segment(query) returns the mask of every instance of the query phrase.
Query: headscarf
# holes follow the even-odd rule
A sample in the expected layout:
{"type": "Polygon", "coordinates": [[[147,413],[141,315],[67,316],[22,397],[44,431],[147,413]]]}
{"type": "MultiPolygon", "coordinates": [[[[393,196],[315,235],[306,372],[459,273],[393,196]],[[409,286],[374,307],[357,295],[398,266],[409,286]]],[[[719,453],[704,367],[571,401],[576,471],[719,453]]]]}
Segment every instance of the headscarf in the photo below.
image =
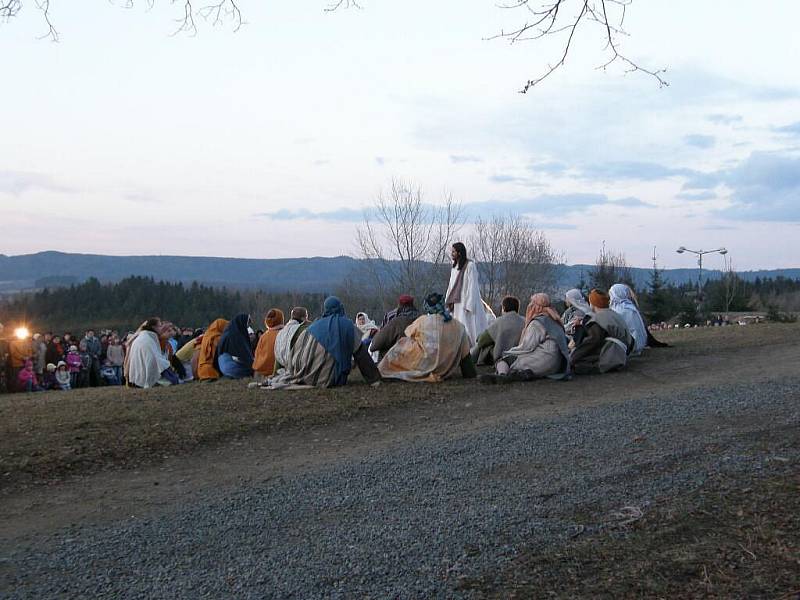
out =
{"type": "Polygon", "coordinates": [[[589,295],[589,301],[591,306],[602,309],[607,309],[609,306],[610,299],[608,295],[604,291],[597,289],[592,289],[589,295]]]}
{"type": "Polygon", "coordinates": [[[628,308],[637,309],[637,306],[633,299],[632,291],[629,286],[619,283],[611,286],[609,290],[610,302],[610,307],[615,310],[619,308],[628,308]]]}
{"type": "MultiPolygon", "coordinates": [[[[538,316],[544,314],[548,316],[556,322],[563,330],[563,326],[560,315],[552,308],[549,295],[545,293],[537,293],[531,296],[531,300],[526,310],[526,316],[525,329],[529,325],[532,320],[538,316]]],[[[525,330],[523,328],[523,336],[525,330]]]]}
{"type": "Polygon", "coordinates": [[[370,319],[368,314],[364,312],[359,312],[356,316],[356,325],[362,333],[362,340],[365,340],[369,338],[372,332],[378,330],[379,328],[375,322],[370,319]],[[365,321],[363,325],[358,324],[358,319],[360,316],[364,317],[365,321]]]}
{"type": "Polygon", "coordinates": [[[584,297],[582,292],[578,289],[570,289],[565,295],[566,305],[575,307],[586,315],[591,313],[592,309],[591,307],[584,297]]]}
{"type": "Polygon", "coordinates": [[[228,324],[227,319],[215,319],[209,326],[203,335],[200,350],[197,354],[197,374],[200,379],[214,379],[219,377],[219,373],[215,364],[215,358],[217,346],[221,336],[228,324]]]}
{"type": "Polygon", "coordinates": [[[615,284],[609,289],[610,297],[610,305],[611,309],[622,317],[635,341],[634,353],[638,354],[647,346],[647,329],[643,319],[635,301],[635,297],[630,287],[624,284],[615,284]]]}
{"type": "Polygon", "coordinates": [[[423,308],[427,314],[442,314],[445,323],[452,319],[452,316],[446,308],[444,304],[444,299],[442,295],[437,293],[431,293],[424,299],[423,308]]]}
{"type": "Polygon", "coordinates": [[[265,317],[265,324],[268,330],[277,330],[282,328],[284,324],[284,313],[278,308],[271,308],[267,313],[265,317]]]}
{"type": "Polygon", "coordinates": [[[265,317],[266,332],[260,336],[257,345],[253,365],[253,370],[262,375],[269,376],[273,373],[275,366],[275,346],[277,337],[284,330],[284,314],[280,309],[274,308],[268,311],[265,317]]]}
{"type": "Polygon", "coordinates": [[[239,314],[228,324],[219,341],[217,348],[217,356],[227,353],[237,358],[241,364],[251,366],[254,358],[248,330],[249,315],[245,314],[239,314]]]}
{"type": "Polygon", "coordinates": [[[312,324],[307,330],[335,361],[335,370],[334,385],[344,385],[351,369],[352,357],[355,346],[355,326],[347,317],[341,301],[336,296],[330,296],[325,301],[323,307],[323,316],[312,324]]]}

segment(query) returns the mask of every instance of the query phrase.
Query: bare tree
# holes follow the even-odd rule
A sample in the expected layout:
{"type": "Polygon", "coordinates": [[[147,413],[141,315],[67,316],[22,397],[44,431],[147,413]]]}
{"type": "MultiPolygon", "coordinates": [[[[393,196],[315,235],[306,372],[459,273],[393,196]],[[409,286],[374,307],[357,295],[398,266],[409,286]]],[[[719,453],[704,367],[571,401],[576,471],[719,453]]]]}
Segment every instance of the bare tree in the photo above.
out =
{"type": "Polygon", "coordinates": [[[470,252],[476,263],[481,277],[481,293],[485,301],[496,307],[504,295],[512,295],[523,299],[534,291],[554,292],[555,288],[557,265],[563,262],[563,256],[553,249],[547,237],[530,223],[517,215],[495,216],[487,221],[479,218],[475,224],[475,231],[470,239],[470,252]]]}
{"type": "Polygon", "coordinates": [[[603,243],[600,254],[596,260],[594,268],[590,270],[589,276],[592,287],[608,290],[613,285],[617,283],[624,283],[628,285],[632,288],[634,287],[632,272],[623,253],[607,249],[604,241],[603,243]]]}
{"type": "MultiPolygon", "coordinates": [[[[200,18],[214,26],[230,23],[236,32],[245,24],[237,0],[209,0],[201,6],[195,6],[194,0],[169,0],[170,4],[179,6],[179,12],[175,19],[177,26],[173,34],[186,33],[194,36],[197,32],[197,25],[196,18],[200,18]]],[[[51,20],[51,0],[29,0],[25,2],[21,0],[0,0],[0,20],[6,21],[19,15],[25,5],[31,4],[42,13],[47,30],[40,38],[48,38],[55,42],[59,41],[59,34],[51,20]]],[[[125,0],[120,3],[124,8],[132,9],[137,4],[136,0],[125,0]]],[[[152,10],[157,0],[143,0],[138,4],[143,4],[152,10]]],[[[345,4],[356,4],[352,2],[345,4]]]]}
{"type": "MultiPolygon", "coordinates": [[[[591,32],[600,31],[603,40],[601,52],[604,58],[596,68],[604,70],[614,64],[621,64],[627,72],[642,72],[654,78],[660,87],[669,85],[663,76],[667,69],[655,69],[643,67],[621,51],[621,38],[628,35],[624,28],[627,10],[634,0],[509,0],[508,4],[500,4],[499,8],[511,11],[524,11],[527,17],[522,25],[508,30],[503,30],[487,39],[505,39],[513,43],[550,38],[560,39],[560,50],[555,61],[533,78],[526,81],[519,92],[526,93],[565,64],[574,42],[584,31],[591,32]]],[[[197,33],[196,16],[216,26],[225,23],[231,23],[235,32],[245,24],[237,0],[205,0],[209,3],[196,7],[193,0],[169,0],[170,4],[180,6],[180,12],[175,21],[179,24],[173,34],[186,33],[193,35],[197,33]]],[[[50,0],[0,0],[0,20],[7,20],[18,15],[24,4],[32,3],[42,12],[48,31],[42,36],[58,42],[59,36],[50,19],[50,0]]],[[[362,9],[360,0],[330,0],[325,12],[332,12],[353,8],[362,9]]],[[[120,0],[126,8],[132,8],[136,4],[136,0],[120,0]]],[[[157,0],[140,0],[151,8],[157,0]]]]}
{"type": "Polygon", "coordinates": [[[733,264],[732,259],[729,254],[723,255],[724,267],[723,273],[724,293],[725,312],[727,316],[739,293],[740,280],[733,264]]]}
{"type": "Polygon", "coordinates": [[[627,72],[641,72],[651,76],[658,82],[659,87],[667,86],[668,82],[662,76],[667,69],[651,69],[642,67],[621,52],[620,38],[628,35],[624,28],[626,12],[634,0],[514,0],[508,4],[500,5],[505,9],[515,9],[525,11],[528,16],[524,24],[508,31],[504,30],[488,39],[506,39],[513,43],[535,40],[551,37],[561,38],[561,49],[557,60],[549,65],[542,73],[527,81],[519,92],[526,93],[565,64],[579,29],[599,30],[603,38],[603,48],[604,58],[597,68],[604,70],[615,63],[622,64],[627,72]]]}
{"type": "Polygon", "coordinates": [[[365,211],[364,222],[357,230],[356,239],[360,258],[364,259],[365,276],[384,300],[402,293],[408,293],[417,296],[434,289],[442,288],[447,277],[448,249],[451,242],[464,223],[462,206],[449,192],[444,193],[441,203],[436,205],[426,203],[420,186],[397,179],[392,179],[388,189],[377,196],[371,209],[365,211]]]}

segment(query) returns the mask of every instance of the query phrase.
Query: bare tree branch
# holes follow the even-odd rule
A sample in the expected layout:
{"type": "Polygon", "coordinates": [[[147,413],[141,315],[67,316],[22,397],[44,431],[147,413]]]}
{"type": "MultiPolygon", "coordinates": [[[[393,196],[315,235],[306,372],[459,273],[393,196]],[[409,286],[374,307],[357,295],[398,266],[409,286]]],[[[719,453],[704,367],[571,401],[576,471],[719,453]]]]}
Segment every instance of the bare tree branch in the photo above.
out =
{"type": "Polygon", "coordinates": [[[602,29],[605,42],[603,50],[608,56],[597,68],[604,70],[615,63],[623,64],[626,72],[642,72],[654,78],[660,87],[669,86],[668,82],[662,76],[667,69],[652,69],[643,67],[621,52],[617,38],[628,35],[623,28],[628,9],[633,0],[552,0],[548,1],[536,0],[517,0],[513,3],[499,6],[505,10],[524,9],[534,18],[516,29],[508,31],[503,30],[487,39],[506,38],[511,44],[523,41],[537,40],[547,37],[564,37],[563,44],[558,60],[546,68],[542,74],[526,82],[519,93],[525,93],[551,75],[565,64],[579,28],[584,23],[598,26],[602,29]],[[570,6],[577,6],[576,16],[571,17],[565,14],[570,6]],[[613,13],[608,9],[615,8],[613,13]]]}
{"type": "Polygon", "coordinates": [[[364,259],[370,271],[369,275],[384,298],[403,293],[418,295],[442,287],[442,282],[447,280],[447,251],[456,234],[463,224],[462,206],[446,191],[439,205],[432,205],[425,202],[421,187],[393,178],[387,191],[377,196],[371,209],[365,213],[363,225],[356,230],[356,242],[360,257],[364,259]]]}
{"type": "Polygon", "coordinates": [[[50,38],[53,42],[59,42],[59,36],[50,19],[50,0],[35,0],[37,8],[41,11],[46,24],[49,30],[44,35],[40,36],[40,39],[50,38]]]}
{"type": "Polygon", "coordinates": [[[337,10],[341,8],[346,10],[352,7],[358,9],[362,9],[362,6],[355,0],[334,0],[329,6],[325,8],[325,12],[332,12],[337,10]]]}
{"type": "Polygon", "coordinates": [[[21,0],[5,0],[0,3],[0,19],[7,20],[17,15],[22,7],[21,0]]]}

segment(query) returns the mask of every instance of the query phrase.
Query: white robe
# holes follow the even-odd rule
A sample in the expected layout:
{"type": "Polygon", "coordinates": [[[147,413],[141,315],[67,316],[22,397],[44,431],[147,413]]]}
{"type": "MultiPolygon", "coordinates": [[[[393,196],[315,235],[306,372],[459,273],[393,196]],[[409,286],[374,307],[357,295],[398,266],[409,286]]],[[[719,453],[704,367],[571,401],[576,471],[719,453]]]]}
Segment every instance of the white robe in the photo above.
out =
{"type": "Polygon", "coordinates": [[[634,350],[630,353],[634,356],[640,355],[647,345],[647,330],[638,308],[631,298],[631,290],[627,285],[621,284],[615,284],[609,289],[610,301],[610,308],[622,317],[630,332],[634,340],[634,350]]]}
{"type": "Polygon", "coordinates": [[[150,331],[141,331],[135,338],[129,348],[129,357],[127,378],[129,382],[142,388],[152,387],[159,381],[162,372],[170,366],[169,361],[164,357],[156,334],[150,331]]]}
{"type": "MultiPolygon", "coordinates": [[[[474,262],[470,260],[466,263],[464,270],[461,294],[461,302],[454,304],[453,314],[454,318],[463,324],[467,332],[470,342],[470,346],[474,346],[478,336],[488,327],[488,321],[483,302],[480,295],[479,278],[477,268],[474,262]]],[[[446,298],[454,286],[458,275],[458,268],[452,268],[446,298]]]]}

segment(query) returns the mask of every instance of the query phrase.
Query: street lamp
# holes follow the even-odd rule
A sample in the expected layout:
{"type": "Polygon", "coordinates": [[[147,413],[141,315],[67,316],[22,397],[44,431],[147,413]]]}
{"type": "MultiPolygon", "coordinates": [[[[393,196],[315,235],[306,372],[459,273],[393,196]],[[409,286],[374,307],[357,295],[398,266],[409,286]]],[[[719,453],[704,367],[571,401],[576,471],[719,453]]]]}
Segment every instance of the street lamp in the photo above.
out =
{"type": "Polygon", "coordinates": [[[698,299],[702,292],[702,279],[703,257],[706,254],[719,253],[720,255],[724,255],[728,253],[727,249],[723,247],[711,250],[694,250],[687,248],[684,246],[680,246],[676,251],[677,253],[682,254],[686,252],[694,254],[698,257],[698,264],[699,268],[698,279],[698,299]]]}

